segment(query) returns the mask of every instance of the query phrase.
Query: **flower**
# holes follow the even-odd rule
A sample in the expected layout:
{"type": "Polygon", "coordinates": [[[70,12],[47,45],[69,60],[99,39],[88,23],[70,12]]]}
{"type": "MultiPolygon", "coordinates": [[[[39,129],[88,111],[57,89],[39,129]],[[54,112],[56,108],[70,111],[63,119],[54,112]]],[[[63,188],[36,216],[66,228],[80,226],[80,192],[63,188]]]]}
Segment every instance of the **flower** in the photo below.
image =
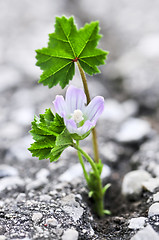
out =
{"type": "Polygon", "coordinates": [[[68,87],[65,100],[64,100],[63,96],[59,95],[58,94],[53,102],[55,109],[56,113],[61,116],[64,120],[64,122],[68,131],[72,134],[73,134],[77,135],[81,137],[87,135],[89,134],[91,129],[94,128],[99,117],[102,113],[104,109],[104,98],[100,96],[98,96],[94,97],[90,103],[86,106],[86,96],[83,90],[75,87],[71,85],[71,86],[68,87]]]}

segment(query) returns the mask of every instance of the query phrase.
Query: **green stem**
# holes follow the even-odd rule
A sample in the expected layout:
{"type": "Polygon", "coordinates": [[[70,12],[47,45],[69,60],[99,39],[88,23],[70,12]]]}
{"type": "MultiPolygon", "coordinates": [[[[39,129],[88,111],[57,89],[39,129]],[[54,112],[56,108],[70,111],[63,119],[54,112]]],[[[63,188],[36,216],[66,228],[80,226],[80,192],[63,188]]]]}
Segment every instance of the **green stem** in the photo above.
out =
{"type": "Polygon", "coordinates": [[[104,214],[104,197],[102,183],[100,176],[100,174],[98,170],[97,165],[99,163],[95,163],[89,155],[81,149],[79,145],[79,141],[77,141],[77,143],[73,146],[78,152],[78,156],[84,172],[84,175],[86,179],[88,186],[89,190],[93,192],[92,198],[94,199],[95,209],[95,210],[99,217],[102,217],[104,214]],[[93,175],[91,172],[90,175],[88,175],[85,169],[83,161],[81,154],[83,155],[90,164],[92,168],[93,172],[93,175]]]}
{"type": "Polygon", "coordinates": [[[90,164],[92,168],[96,175],[99,175],[98,172],[96,165],[90,156],[79,147],[79,145],[74,145],[74,148],[83,155],[90,164]]]}
{"type": "MultiPolygon", "coordinates": [[[[87,80],[84,72],[78,60],[77,63],[79,69],[83,84],[84,89],[87,99],[87,103],[88,105],[91,100],[88,88],[87,80]]],[[[99,161],[99,154],[97,140],[97,136],[95,128],[93,128],[92,133],[93,148],[94,152],[94,159],[97,164],[99,161]]]]}
{"type": "MultiPolygon", "coordinates": [[[[80,155],[82,154],[90,164],[92,168],[93,172],[93,180],[91,177],[90,179],[87,173],[87,178],[85,177],[87,180],[88,178],[87,182],[89,190],[93,192],[93,194],[92,198],[94,199],[95,209],[95,210],[99,217],[105,216],[104,215],[104,195],[102,189],[103,191],[102,183],[99,172],[98,171],[96,164],[98,164],[99,163],[95,163],[89,155],[81,149],[78,142],[77,143],[74,147],[78,152],[79,160],[82,156],[80,155]]],[[[82,165],[83,163],[83,158],[82,160],[82,165]]]]}
{"type": "MultiPolygon", "coordinates": [[[[88,185],[88,179],[89,177],[85,168],[82,156],[79,150],[78,153],[78,157],[83,170],[84,176],[86,180],[86,181],[88,185]]],[[[79,146],[79,141],[76,141],[77,146],[79,146]]]]}

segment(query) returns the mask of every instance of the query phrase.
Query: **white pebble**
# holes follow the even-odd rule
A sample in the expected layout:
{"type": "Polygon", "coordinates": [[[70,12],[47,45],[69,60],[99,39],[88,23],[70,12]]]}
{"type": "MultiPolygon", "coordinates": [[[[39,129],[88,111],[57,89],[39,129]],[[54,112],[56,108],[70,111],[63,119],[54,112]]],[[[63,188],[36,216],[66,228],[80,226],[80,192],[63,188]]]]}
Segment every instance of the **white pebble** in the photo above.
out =
{"type": "Polygon", "coordinates": [[[153,195],[153,201],[155,202],[159,202],[159,192],[157,192],[157,193],[153,195]]]}
{"type": "Polygon", "coordinates": [[[159,215],[159,203],[157,202],[153,204],[149,207],[148,213],[148,217],[154,216],[155,215],[159,215]]]}
{"type": "Polygon", "coordinates": [[[132,240],[159,240],[159,236],[155,231],[149,224],[148,226],[141,230],[136,233],[131,239],[132,240]]]}
{"type": "Polygon", "coordinates": [[[147,218],[143,217],[136,217],[138,218],[133,218],[129,220],[129,224],[128,228],[131,229],[139,229],[144,228],[145,222],[147,218]]]}
{"type": "Polygon", "coordinates": [[[116,141],[124,143],[137,142],[141,140],[145,137],[150,134],[151,130],[149,123],[144,120],[140,119],[130,118],[132,119],[129,119],[121,125],[121,127],[119,131],[116,136],[116,141]]]}
{"type": "Polygon", "coordinates": [[[155,188],[159,187],[159,178],[152,178],[148,179],[148,180],[143,182],[143,187],[150,192],[154,192],[155,188]]]}
{"type": "Polygon", "coordinates": [[[0,240],[6,240],[6,237],[4,235],[0,235],[0,240]]]}
{"type": "Polygon", "coordinates": [[[143,182],[151,178],[151,175],[147,172],[144,170],[134,170],[136,171],[132,171],[126,174],[124,177],[122,185],[122,191],[123,195],[127,196],[130,195],[138,195],[142,192],[142,188],[143,182]]]}
{"type": "Polygon", "coordinates": [[[62,237],[62,240],[77,240],[78,239],[78,235],[79,235],[77,231],[74,229],[67,229],[64,233],[62,237]]]}
{"type": "Polygon", "coordinates": [[[46,219],[46,224],[54,227],[58,225],[58,223],[56,219],[52,217],[53,218],[50,218],[46,219]]]}
{"type": "Polygon", "coordinates": [[[43,216],[42,213],[38,212],[34,213],[33,212],[32,221],[37,222],[41,220],[43,216]]]}

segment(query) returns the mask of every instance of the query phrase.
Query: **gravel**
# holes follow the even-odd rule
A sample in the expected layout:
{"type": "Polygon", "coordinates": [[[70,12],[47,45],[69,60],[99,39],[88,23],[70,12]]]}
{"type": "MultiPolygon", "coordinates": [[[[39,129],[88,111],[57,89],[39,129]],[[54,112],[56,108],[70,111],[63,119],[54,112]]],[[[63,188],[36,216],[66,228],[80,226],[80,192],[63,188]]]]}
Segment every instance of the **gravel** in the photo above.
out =
{"type": "MultiPolygon", "coordinates": [[[[159,167],[159,129],[158,125],[159,115],[158,105],[159,101],[158,46],[159,17],[158,13],[159,3],[155,0],[152,5],[149,0],[129,2],[122,0],[113,4],[111,0],[106,1],[102,0],[96,1],[89,0],[73,1],[69,0],[56,2],[49,0],[20,1],[16,0],[2,0],[0,4],[1,12],[0,19],[2,23],[0,29],[0,130],[1,134],[0,143],[0,240],[20,240],[41,240],[45,239],[68,240],[98,240],[120,240],[159,239],[158,187],[159,167]],[[112,215],[106,216],[102,219],[97,218],[92,208],[93,204],[87,195],[88,190],[79,165],[76,152],[71,148],[67,149],[56,163],[51,163],[47,160],[41,161],[31,157],[30,153],[27,149],[32,141],[29,132],[34,115],[44,112],[45,108],[53,108],[52,102],[56,95],[66,93],[58,85],[51,90],[37,83],[41,72],[35,65],[35,49],[47,46],[48,34],[54,31],[54,16],[67,15],[75,15],[75,19],[79,27],[92,20],[100,20],[101,33],[103,37],[100,43],[100,47],[110,52],[106,66],[100,66],[102,74],[88,77],[88,83],[92,97],[98,94],[105,97],[105,110],[97,125],[100,155],[104,165],[102,178],[104,184],[110,182],[111,186],[107,193],[104,206],[112,211],[112,215]],[[123,196],[122,192],[127,196],[132,197],[131,201],[123,196]]],[[[80,145],[92,156],[91,135],[80,145]]],[[[77,86],[81,86],[78,73],[71,83],[77,86]]]]}

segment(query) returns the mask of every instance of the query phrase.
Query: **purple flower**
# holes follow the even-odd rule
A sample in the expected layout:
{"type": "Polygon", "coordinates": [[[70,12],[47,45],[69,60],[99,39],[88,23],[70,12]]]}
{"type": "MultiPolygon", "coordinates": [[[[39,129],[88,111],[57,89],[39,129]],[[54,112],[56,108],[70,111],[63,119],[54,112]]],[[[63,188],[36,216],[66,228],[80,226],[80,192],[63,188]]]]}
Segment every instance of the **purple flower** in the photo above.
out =
{"type": "Polygon", "coordinates": [[[53,103],[55,108],[56,113],[60,115],[64,120],[64,122],[68,130],[71,134],[77,134],[78,136],[82,136],[86,134],[87,133],[89,133],[92,128],[95,127],[97,121],[99,117],[102,113],[104,109],[104,98],[100,96],[96,96],[86,107],[86,96],[83,90],[75,87],[73,86],[69,86],[66,93],[66,96],[65,101],[62,95],[57,95],[53,103]]]}

